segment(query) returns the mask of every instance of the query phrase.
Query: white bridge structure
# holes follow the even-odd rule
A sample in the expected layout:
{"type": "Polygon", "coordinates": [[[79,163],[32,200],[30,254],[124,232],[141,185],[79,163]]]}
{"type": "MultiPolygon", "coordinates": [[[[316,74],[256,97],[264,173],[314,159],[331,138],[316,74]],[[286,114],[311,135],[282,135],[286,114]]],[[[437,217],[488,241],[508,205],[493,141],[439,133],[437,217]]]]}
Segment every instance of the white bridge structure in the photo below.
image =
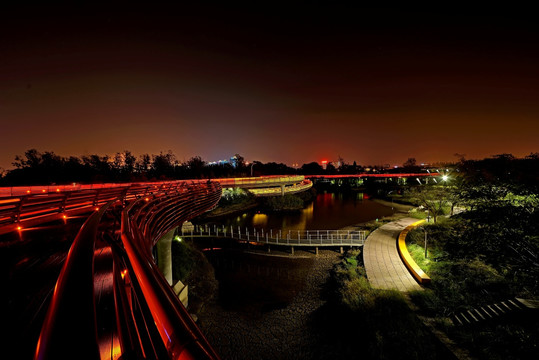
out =
{"type": "Polygon", "coordinates": [[[295,247],[315,247],[318,254],[318,247],[340,247],[341,253],[344,247],[359,247],[364,245],[366,236],[366,231],[350,230],[290,230],[286,231],[269,229],[271,230],[252,228],[253,229],[232,226],[228,227],[222,226],[195,225],[185,224],[188,226],[182,226],[181,232],[178,235],[183,238],[209,237],[214,238],[229,238],[244,242],[262,245],[273,245],[290,247],[293,253],[295,247]]]}

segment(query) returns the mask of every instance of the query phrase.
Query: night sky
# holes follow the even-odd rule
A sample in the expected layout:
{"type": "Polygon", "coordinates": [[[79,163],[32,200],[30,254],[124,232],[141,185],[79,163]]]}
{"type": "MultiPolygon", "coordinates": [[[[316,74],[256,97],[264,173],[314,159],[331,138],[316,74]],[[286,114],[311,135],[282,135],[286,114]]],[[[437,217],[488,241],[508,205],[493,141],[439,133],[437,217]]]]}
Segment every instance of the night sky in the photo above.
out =
{"type": "Polygon", "coordinates": [[[273,2],[259,2],[252,9],[237,5],[213,7],[134,5],[127,2],[120,6],[61,7],[57,6],[19,7],[0,5],[0,168],[9,169],[15,157],[31,147],[65,156],[96,154],[104,155],[129,150],[136,155],[172,150],[181,162],[197,155],[208,161],[227,158],[238,152],[249,161],[300,163],[341,158],[364,165],[401,164],[410,156],[420,162],[455,161],[455,152],[473,159],[507,152],[520,157],[539,151],[539,23],[534,12],[523,9],[392,9],[312,5],[278,6],[273,2]]]}

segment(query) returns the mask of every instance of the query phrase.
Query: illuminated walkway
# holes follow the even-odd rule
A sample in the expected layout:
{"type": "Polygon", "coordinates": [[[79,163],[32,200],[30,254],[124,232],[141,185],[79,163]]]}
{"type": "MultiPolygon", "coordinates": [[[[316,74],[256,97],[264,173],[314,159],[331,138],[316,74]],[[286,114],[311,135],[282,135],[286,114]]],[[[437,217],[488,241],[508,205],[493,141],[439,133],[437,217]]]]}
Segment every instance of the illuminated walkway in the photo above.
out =
{"type": "Polygon", "coordinates": [[[404,218],[389,223],[382,226],[369,235],[365,243],[363,252],[364,264],[366,271],[368,280],[374,288],[381,289],[395,289],[399,291],[405,292],[422,289],[405,266],[398,253],[397,246],[397,237],[404,228],[417,220],[412,218],[404,218]]]}

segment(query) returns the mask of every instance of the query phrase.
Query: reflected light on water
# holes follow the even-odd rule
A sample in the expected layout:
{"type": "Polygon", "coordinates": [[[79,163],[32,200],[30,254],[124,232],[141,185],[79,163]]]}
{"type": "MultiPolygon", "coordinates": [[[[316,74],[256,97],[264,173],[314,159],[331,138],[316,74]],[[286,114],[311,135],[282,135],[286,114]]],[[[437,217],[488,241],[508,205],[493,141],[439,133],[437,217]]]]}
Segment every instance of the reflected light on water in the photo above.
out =
{"type": "Polygon", "coordinates": [[[252,220],[253,226],[258,227],[267,227],[268,217],[266,214],[262,214],[258,213],[254,215],[252,220]]]}
{"type": "Polygon", "coordinates": [[[302,210],[301,217],[301,222],[303,225],[300,230],[304,230],[306,229],[306,225],[307,223],[312,221],[314,213],[314,202],[311,202],[306,208],[302,210]]]}

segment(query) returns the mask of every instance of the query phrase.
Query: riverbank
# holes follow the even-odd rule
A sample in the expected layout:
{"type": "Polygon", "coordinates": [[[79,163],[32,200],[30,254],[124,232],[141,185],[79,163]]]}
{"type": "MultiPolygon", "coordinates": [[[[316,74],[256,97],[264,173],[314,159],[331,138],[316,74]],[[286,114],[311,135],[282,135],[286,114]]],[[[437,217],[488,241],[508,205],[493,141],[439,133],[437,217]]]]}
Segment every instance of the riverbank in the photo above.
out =
{"type": "Polygon", "coordinates": [[[259,206],[259,202],[254,198],[250,198],[249,200],[242,202],[230,205],[224,206],[219,206],[213,210],[209,212],[198,217],[199,220],[212,220],[247,211],[254,209],[259,206]]]}
{"type": "Polygon", "coordinates": [[[392,215],[386,216],[372,220],[344,227],[340,230],[349,230],[366,231],[369,233],[375,230],[379,227],[387,223],[398,220],[405,217],[409,216],[409,211],[415,207],[409,205],[399,204],[384,200],[380,199],[373,199],[369,200],[382,205],[391,208],[396,211],[392,215]]]}
{"type": "MultiPolygon", "coordinates": [[[[296,249],[295,256],[291,256],[288,249],[273,249],[270,255],[265,249],[255,250],[251,248],[248,252],[254,252],[253,256],[259,256],[256,260],[239,263],[235,258],[220,259],[220,265],[228,271],[236,266],[237,283],[233,289],[238,292],[239,300],[225,301],[217,294],[198,315],[199,325],[212,345],[223,359],[283,359],[287,358],[302,359],[337,358],[355,357],[361,354],[362,341],[343,342],[336,334],[347,331],[348,322],[346,318],[341,316],[327,300],[327,288],[333,267],[341,261],[342,257],[337,250],[320,250],[318,257],[311,251],[296,249]],[[279,303],[268,299],[273,305],[269,306],[261,305],[238,304],[242,298],[252,296],[253,292],[259,294],[255,301],[260,302],[260,298],[268,297],[287,299],[279,303]],[[285,266],[289,261],[303,261],[298,267],[285,266]],[[264,276],[267,272],[275,274],[275,278],[264,276]],[[266,259],[259,259],[262,254],[266,259]],[[248,272],[255,276],[249,277],[248,272]]],[[[391,202],[380,200],[369,201],[358,199],[350,199],[338,220],[332,217],[337,209],[332,208],[330,213],[323,212],[320,218],[325,219],[330,217],[335,224],[342,223],[342,216],[357,221],[365,218],[357,208],[361,206],[364,214],[376,214],[380,218],[344,228],[363,230],[367,227],[375,228],[384,223],[406,215],[411,206],[393,204],[394,211],[380,210],[381,205],[391,208],[391,202]]],[[[320,194],[318,211],[324,211],[328,208],[327,204],[342,199],[331,194],[320,194]]],[[[257,219],[266,221],[265,215],[257,219]]],[[[230,291],[230,283],[226,283],[228,287],[226,291],[230,291]]]]}
{"type": "Polygon", "coordinates": [[[410,205],[402,204],[390,201],[375,198],[371,200],[385,206],[390,207],[394,209],[399,213],[406,213],[406,214],[415,206],[410,205]]]}
{"type": "MultiPolygon", "coordinates": [[[[298,251],[298,256],[306,256],[313,259],[307,269],[307,274],[299,291],[286,307],[265,312],[259,312],[255,314],[238,311],[226,310],[215,300],[211,301],[199,316],[199,325],[212,345],[223,359],[282,359],[289,358],[300,359],[333,358],[341,351],[330,343],[324,342],[322,336],[324,330],[320,323],[314,321],[315,315],[327,304],[322,291],[329,278],[331,268],[340,261],[341,257],[339,253],[331,250],[321,250],[318,257],[310,253],[298,251]]],[[[288,274],[289,277],[296,274],[288,274]]]]}

